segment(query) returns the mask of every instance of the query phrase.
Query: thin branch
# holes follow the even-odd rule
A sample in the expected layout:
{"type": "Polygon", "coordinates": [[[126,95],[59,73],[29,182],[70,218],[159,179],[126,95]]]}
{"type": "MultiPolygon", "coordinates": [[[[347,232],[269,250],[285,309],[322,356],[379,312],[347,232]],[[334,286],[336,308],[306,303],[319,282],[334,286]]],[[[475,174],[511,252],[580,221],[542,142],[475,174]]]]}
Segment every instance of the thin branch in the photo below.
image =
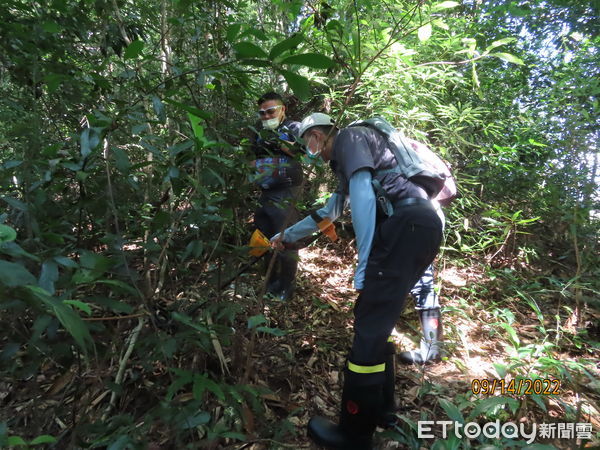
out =
{"type": "MultiPolygon", "coordinates": [[[[130,336],[126,351],[122,358],[120,359],[118,372],[115,378],[115,384],[120,385],[123,380],[126,366],[132,353],[141,331],[145,323],[145,318],[138,318],[138,324],[130,336]]],[[[116,403],[117,397],[117,392],[113,391],[107,408],[103,415],[102,420],[105,421],[116,403]]]]}
{"type": "MultiPolygon", "coordinates": [[[[120,229],[118,213],[114,196],[111,173],[111,168],[109,162],[109,149],[110,147],[108,137],[104,138],[104,146],[103,153],[105,164],[107,179],[107,187],[108,201],[114,220],[114,224],[116,235],[122,238],[121,230],[120,229]]],[[[125,270],[133,286],[140,298],[145,299],[144,295],[139,288],[130,268],[127,258],[122,248],[119,249],[122,256],[125,270]]]]}
{"type": "Polygon", "coordinates": [[[425,63],[420,64],[409,67],[407,67],[407,71],[414,68],[432,65],[460,65],[465,64],[472,63],[479,60],[489,56],[487,53],[482,55],[478,56],[471,59],[460,61],[437,61],[425,63]]]}
{"type": "Polygon", "coordinates": [[[124,29],[124,24],[119,8],[116,2],[116,0],[112,0],[112,5],[114,9],[117,24],[120,32],[123,39],[126,43],[128,45],[130,45],[132,41],[131,40],[127,34],[125,28],[124,29]]]}
{"type": "Polygon", "coordinates": [[[359,73],[361,73],[362,61],[361,35],[360,19],[358,9],[357,0],[354,0],[353,4],[354,6],[354,10],[356,18],[357,38],[357,49],[358,69],[359,73]]]}
{"type": "MultiPolygon", "coordinates": [[[[341,111],[340,110],[339,118],[341,118],[345,110],[349,104],[364,74],[371,65],[390,47],[395,43],[417,30],[420,26],[409,30],[401,35],[395,35],[400,32],[401,22],[397,22],[395,25],[388,41],[367,63],[364,68],[359,67],[359,72],[351,86],[347,95],[341,111]]],[[[412,12],[413,14],[419,8],[418,4],[412,12]]],[[[409,13],[406,13],[405,18],[409,13]]]]}
{"type": "Polygon", "coordinates": [[[222,63],[214,64],[193,69],[188,70],[176,75],[167,78],[157,84],[149,90],[142,93],[129,107],[134,107],[140,102],[148,95],[158,90],[162,86],[169,82],[179,78],[184,77],[190,74],[195,73],[201,72],[205,70],[225,66],[231,64],[236,61],[231,60],[222,63]]]}
{"type": "Polygon", "coordinates": [[[133,314],[122,316],[116,316],[100,317],[84,318],[81,320],[86,321],[107,321],[122,320],[134,318],[137,318],[149,315],[149,313],[145,312],[143,313],[133,314]]]}

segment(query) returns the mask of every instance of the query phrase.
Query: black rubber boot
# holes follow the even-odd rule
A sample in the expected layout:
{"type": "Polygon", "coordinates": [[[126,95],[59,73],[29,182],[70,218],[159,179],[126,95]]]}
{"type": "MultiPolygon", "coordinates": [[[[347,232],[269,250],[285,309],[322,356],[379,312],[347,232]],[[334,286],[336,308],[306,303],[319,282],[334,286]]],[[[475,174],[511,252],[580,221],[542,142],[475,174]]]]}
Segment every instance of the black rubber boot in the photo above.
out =
{"type": "Polygon", "coordinates": [[[287,301],[292,299],[295,289],[295,280],[298,264],[298,251],[286,251],[278,256],[279,269],[278,276],[279,285],[277,291],[273,293],[276,298],[282,301],[287,301]]]}
{"type": "Polygon", "coordinates": [[[339,425],[321,416],[310,419],[308,426],[308,436],[318,445],[331,449],[356,450],[372,450],[372,437],[376,427],[382,404],[382,388],[381,384],[368,386],[352,386],[346,381],[342,397],[342,404],[339,425]]]}
{"type": "MultiPolygon", "coordinates": [[[[267,281],[266,294],[274,296],[278,294],[281,289],[280,272],[280,261],[278,257],[276,257],[271,271],[269,277],[267,281]]],[[[264,264],[264,269],[265,275],[268,271],[268,269],[270,262],[270,258],[266,257],[264,264]]]]}
{"type": "Polygon", "coordinates": [[[390,428],[395,424],[397,419],[395,414],[397,409],[395,398],[395,376],[396,370],[395,359],[395,344],[392,342],[387,342],[386,347],[386,358],[385,381],[382,388],[382,405],[379,425],[384,428],[390,428]]]}
{"type": "Polygon", "coordinates": [[[280,280],[276,279],[272,280],[267,283],[266,294],[269,294],[273,296],[277,295],[280,291],[280,280]]]}
{"type": "Polygon", "coordinates": [[[441,360],[440,342],[442,338],[442,326],[440,308],[433,308],[435,309],[420,310],[419,314],[424,337],[421,339],[420,350],[414,350],[406,352],[402,352],[398,354],[398,360],[404,364],[423,364],[437,362],[441,360]]]}

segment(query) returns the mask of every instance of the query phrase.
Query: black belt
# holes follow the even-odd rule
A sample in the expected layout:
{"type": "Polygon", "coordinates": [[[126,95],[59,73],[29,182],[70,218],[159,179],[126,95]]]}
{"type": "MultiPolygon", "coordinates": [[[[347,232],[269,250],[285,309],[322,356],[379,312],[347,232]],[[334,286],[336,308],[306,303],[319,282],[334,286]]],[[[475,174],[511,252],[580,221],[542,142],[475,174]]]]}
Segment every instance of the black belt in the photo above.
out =
{"type": "Polygon", "coordinates": [[[415,205],[423,205],[428,207],[433,208],[433,206],[430,200],[421,198],[414,197],[404,198],[393,203],[394,212],[403,207],[415,205]]]}

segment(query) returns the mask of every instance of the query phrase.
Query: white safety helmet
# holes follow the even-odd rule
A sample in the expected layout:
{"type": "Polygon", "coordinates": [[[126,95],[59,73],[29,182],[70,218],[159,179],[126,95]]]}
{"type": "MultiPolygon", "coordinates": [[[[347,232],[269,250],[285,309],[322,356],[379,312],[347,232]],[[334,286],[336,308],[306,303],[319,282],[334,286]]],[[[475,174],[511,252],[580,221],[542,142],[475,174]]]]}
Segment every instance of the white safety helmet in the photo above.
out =
{"type": "Polygon", "coordinates": [[[302,120],[299,131],[299,136],[302,138],[305,133],[311,128],[317,126],[335,126],[335,122],[329,115],[322,113],[313,113],[302,120]]]}

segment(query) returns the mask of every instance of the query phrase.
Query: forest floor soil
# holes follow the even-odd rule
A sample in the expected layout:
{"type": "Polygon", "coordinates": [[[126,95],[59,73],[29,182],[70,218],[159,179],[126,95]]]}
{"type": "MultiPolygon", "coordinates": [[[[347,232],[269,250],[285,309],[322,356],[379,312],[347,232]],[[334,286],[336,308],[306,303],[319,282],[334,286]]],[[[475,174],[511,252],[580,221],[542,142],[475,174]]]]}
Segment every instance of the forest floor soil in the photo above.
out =
{"type": "MultiPolygon", "coordinates": [[[[294,427],[295,438],[270,443],[246,448],[317,448],[306,438],[306,426],[311,416],[322,415],[337,421],[340,403],[343,370],[352,338],[352,310],[357,294],[352,285],[355,253],[351,245],[331,244],[325,247],[314,246],[301,251],[298,287],[294,299],[285,303],[267,300],[264,311],[273,326],[289,332],[281,338],[261,337],[261,345],[257,346],[257,381],[275,392],[271,400],[266,402],[269,415],[274,419],[287,419],[294,427]]],[[[396,400],[399,407],[398,416],[416,423],[424,413],[436,420],[449,420],[439,405],[439,398],[455,403],[457,396],[467,399],[472,392],[474,380],[490,379],[500,379],[495,365],[510,363],[510,350],[505,337],[490,327],[490,312],[476,310],[474,306],[465,308],[463,298],[469,294],[469,285],[483,281],[484,274],[476,268],[440,267],[436,281],[441,284],[441,301],[443,312],[445,358],[441,362],[422,366],[398,365],[396,369],[396,400]]],[[[600,428],[597,398],[582,396],[563,381],[560,400],[550,400],[548,410],[544,413],[531,402],[520,412],[521,422],[526,424],[559,421],[564,413],[564,404],[575,404],[584,397],[596,414],[584,417],[581,421],[592,422],[595,429],[600,428]]],[[[421,336],[419,323],[412,299],[408,298],[404,312],[396,325],[394,337],[398,352],[417,348],[421,336]]],[[[518,333],[526,340],[539,339],[534,318],[519,317],[518,333]]],[[[390,433],[378,428],[375,449],[410,448],[395,442],[390,433]]],[[[555,448],[571,448],[575,441],[556,441],[555,448]]],[[[424,441],[423,448],[429,448],[435,441],[424,441]]],[[[471,395],[473,401],[486,395],[471,395]]]]}

